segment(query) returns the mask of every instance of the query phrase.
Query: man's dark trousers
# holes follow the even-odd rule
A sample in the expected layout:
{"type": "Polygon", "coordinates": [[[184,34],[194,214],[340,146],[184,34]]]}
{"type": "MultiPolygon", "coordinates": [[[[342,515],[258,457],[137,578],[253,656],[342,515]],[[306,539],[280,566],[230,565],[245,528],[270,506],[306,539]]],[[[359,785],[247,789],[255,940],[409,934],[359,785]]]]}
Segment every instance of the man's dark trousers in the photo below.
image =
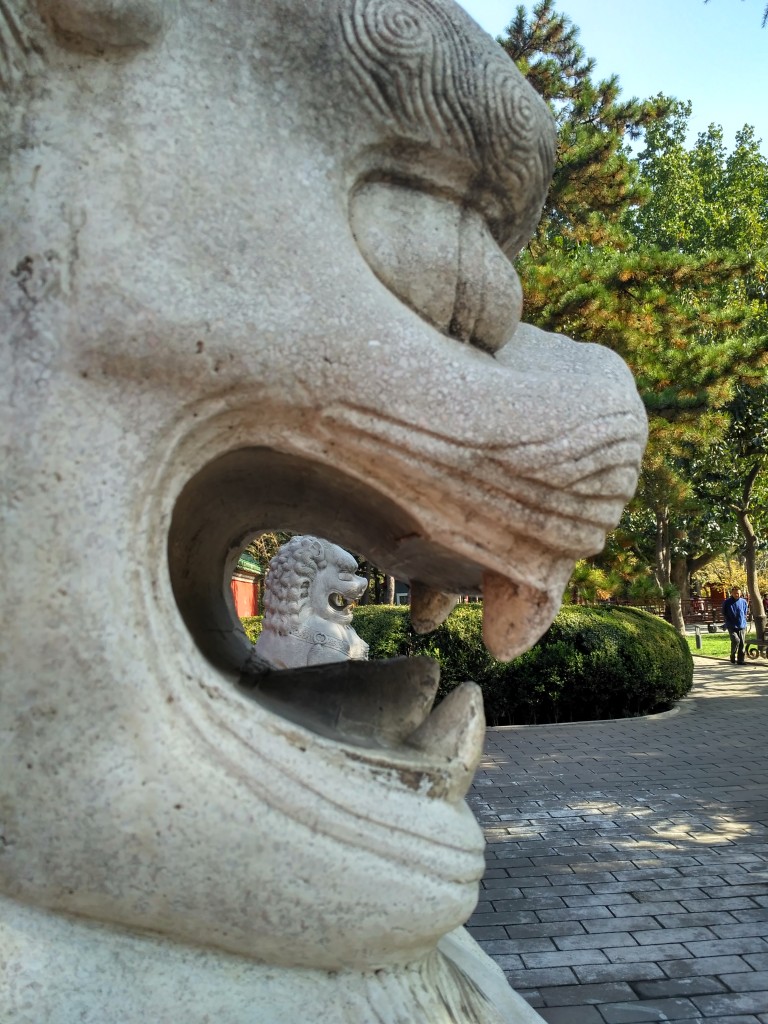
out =
{"type": "Polygon", "coordinates": [[[745,653],[746,629],[729,629],[729,633],[731,641],[731,651],[730,658],[731,662],[737,661],[742,664],[745,662],[745,653]]]}

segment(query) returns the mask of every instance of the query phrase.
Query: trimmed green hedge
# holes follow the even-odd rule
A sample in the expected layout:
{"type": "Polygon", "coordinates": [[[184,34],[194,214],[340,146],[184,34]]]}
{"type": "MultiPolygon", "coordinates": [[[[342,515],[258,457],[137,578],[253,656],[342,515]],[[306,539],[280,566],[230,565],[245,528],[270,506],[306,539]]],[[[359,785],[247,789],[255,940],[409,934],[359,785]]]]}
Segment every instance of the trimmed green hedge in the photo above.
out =
{"type": "Polygon", "coordinates": [[[243,626],[245,632],[251,642],[255,644],[261,632],[263,616],[255,616],[253,617],[245,617],[240,620],[243,626]]]}
{"type": "MultiPolygon", "coordinates": [[[[471,678],[483,688],[487,720],[491,725],[533,724],[629,717],[666,710],[691,690],[693,666],[689,645],[664,620],[635,608],[565,606],[543,638],[529,651],[511,662],[500,662],[491,657],[482,643],[482,606],[478,604],[459,605],[441,627],[424,637],[413,633],[407,608],[369,605],[355,608],[354,628],[369,645],[371,659],[417,654],[431,655],[441,663],[439,699],[459,683],[471,678]]],[[[260,629],[260,619],[246,619],[243,625],[254,642],[260,629]]]]}

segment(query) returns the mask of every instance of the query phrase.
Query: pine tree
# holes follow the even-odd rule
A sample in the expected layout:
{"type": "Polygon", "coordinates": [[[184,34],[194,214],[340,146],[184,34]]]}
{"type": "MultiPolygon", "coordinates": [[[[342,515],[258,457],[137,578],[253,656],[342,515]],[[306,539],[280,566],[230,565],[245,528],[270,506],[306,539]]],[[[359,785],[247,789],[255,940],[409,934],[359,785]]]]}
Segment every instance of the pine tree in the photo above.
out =
{"type": "Polygon", "coordinates": [[[667,595],[669,616],[682,628],[678,581],[686,578],[682,566],[713,553],[687,551],[680,539],[698,532],[678,528],[678,521],[693,521],[695,500],[686,469],[697,450],[723,436],[729,421],[726,409],[735,382],[756,375],[765,360],[765,335],[760,323],[765,311],[764,278],[759,255],[747,246],[733,244],[733,219],[721,218],[707,235],[708,211],[716,194],[722,208],[739,209],[741,236],[755,238],[755,223],[768,224],[763,210],[748,214],[761,173],[754,140],[746,129],[739,138],[728,175],[710,173],[723,165],[723,152],[702,146],[692,158],[682,146],[690,107],[660,95],[647,100],[621,100],[617,77],[595,82],[594,67],[578,41],[578,29],[547,0],[539,0],[529,18],[521,5],[500,44],[549,103],[559,128],[559,150],[554,179],[537,234],[519,260],[528,319],[545,328],[609,346],[621,354],[633,370],[651,422],[651,437],[641,484],[655,522],[654,574],[667,595]],[[644,136],[646,145],[639,159],[629,145],[644,136]],[[687,181],[687,205],[674,191],[687,181]]]}

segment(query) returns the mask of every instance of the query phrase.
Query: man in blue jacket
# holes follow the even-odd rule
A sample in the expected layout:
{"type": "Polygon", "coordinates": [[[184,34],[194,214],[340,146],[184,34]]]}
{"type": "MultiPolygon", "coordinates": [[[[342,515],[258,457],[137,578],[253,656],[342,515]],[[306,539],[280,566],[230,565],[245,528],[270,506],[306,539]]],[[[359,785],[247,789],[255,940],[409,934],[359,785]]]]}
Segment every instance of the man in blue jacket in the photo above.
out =
{"type": "Polygon", "coordinates": [[[743,598],[739,587],[733,586],[730,592],[731,596],[724,601],[722,607],[723,618],[731,639],[731,650],[730,659],[731,663],[745,664],[745,641],[746,637],[748,608],[747,601],[743,598]]]}

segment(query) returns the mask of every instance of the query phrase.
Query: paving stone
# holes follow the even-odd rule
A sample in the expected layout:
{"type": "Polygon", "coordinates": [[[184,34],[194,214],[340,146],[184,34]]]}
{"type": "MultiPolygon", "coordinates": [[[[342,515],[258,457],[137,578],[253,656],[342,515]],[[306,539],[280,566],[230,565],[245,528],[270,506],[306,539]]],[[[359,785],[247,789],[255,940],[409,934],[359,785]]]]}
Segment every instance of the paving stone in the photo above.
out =
{"type": "Polygon", "coordinates": [[[493,904],[494,910],[494,917],[486,920],[485,916],[478,924],[483,925],[496,924],[504,926],[519,924],[536,923],[538,918],[533,908],[523,909],[528,905],[514,902],[505,902],[501,904],[493,904]]]}
{"type": "Polygon", "coordinates": [[[619,982],[610,982],[599,984],[586,984],[574,986],[560,986],[552,988],[543,988],[538,990],[545,1005],[550,1006],[580,1005],[597,1004],[627,1000],[635,998],[633,990],[627,983],[619,982]]]}
{"type": "Polygon", "coordinates": [[[601,724],[580,724],[488,730],[488,753],[471,800],[491,839],[481,903],[472,919],[473,930],[502,926],[509,939],[485,939],[481,944],[503,958],[510,980],[536,1001],[545,1020],[577,1024],[663,1019],[682,1024],[768,1024],[768,1004],[761,1006],[768,974],[768,773],[762,752],[768,727],[768,673],[762,665],[749,667],[748,700],[728,701],[719,696],[725,680],[734,689],[745,685],[745,675],[715,662],[696,662],[695,687],[676,715],[601,724]],[[520,957],[527,969],[510,968],[520,957]]]}
{"type": "Polygon", "coordinates": [[[576,974],[571,968],[562,967],[558,968],[550,968],[504,971],[509,983],[513,988],[524,987],[546,987],[558,985],[573,985],[576,981],[576,974]]]}
{"type": "MultiPolygon", "coordinates": [[[[693,899],[698,897],[702,897],[706,894],[702,888],[692,887],[679,887],[680,879],[675,879],[675,887],[662,888],[661,891],[655,892],[639,891],[634,894],[634,898],[639,902],[644,903],[659,903],[663,901],[680,901],[693,899]]],[[[672,881],[669,879],[663,879],[662,882],[667,881],[672,881]]]]}
{"type": "Polygon", "coordinates": [[[620,981],[633,982],[639,980],[661,979],[665,976],[662,969],[656,962],[650,962],[597,965],[577,965],[572,969],[581,983],[598,983],[612,981],[620,981]]]}
{"type": "Polygon", "coordinates": [[[716,898],[713,897],[709,898],[690,900],[684,899],[681,902],[684,909],[691,912],[708,911],[733,911],[750,909],[755,907],[755,903],[750,897],[728,898],[716,898]]]}
{"type": "Polygon", "coordinates": [[[525,989],[517,988],[517,994],[519,995],[531,1006],[535,1008],[542,1007],[544,1003],[543,999],[538,989],[525,989]]]}
{"type": "Polygon", "coordinates": [[[612,894],[608,901],[602,894],[595,894],[591,893],[587,895],[565,896],[564,901],[567,906],[572,907],[603,906],[608,903],[612,906],[623,904],[631,904],[636,905],[636,899],[632,893],[620,893],[612,894]]]}
{"type": "Polygon", "coordinates": [[[706,928],[691,928],[668,929],[664,928],[645,931],[632,931],[633,937],[639,945],[655,945],[661,943],[685,943],[690,948],[690,943],[697,940],[705,940],[714,938],[711,931],[706,928]]]}
{"type": "Polygon", "coordinates": [[[758,936],[743,936],[738,938],[724,939],[714,939],[701,942],[686,942],[686,946],[694,956],[715,956],[735,954],[740,955],[749,953],[751,954],[768,953],[768,943],[758,936]]]}
{"type": "Polygon", "coordinates": [[[717,976],[727,973],[737,973],[754,970],[747,960],[737,956],[718,956],[716,957],[692,957],[686,960],[675,960],[663,964],[663,968],[666,975],[672,978],[681,978],[695,976],[717,976]]]}
{"type": "Polygon", "coordinates": [[[507,937],[503,927],[499,926],[488,926],[483,926],[473,927],[469,929],[470,933],[475,940],[488,939],[502,939],[507,937]]]}
{"type": "Polygon", "coordinates": [[[573,966],[581,964],[604,964],[609,962],[604,953],[597,949],[571,950],[564,951],[523,953],[522,957],[525,967],[536,968],[548,967],[573,966]]]}
{"type": "MultiPolygon", "coordinates": [[[[705,926],[707,927],[716,925],[738,923],[734,919],[736,915],[728,912],[715,912],[709,913],[705,912],[661,915],[656,919],[662,928],[693,927],[705,926]]],[[[735,914],[746,913],[746,911],[742,911],[735,914]]]]}
{"type": "Polygon", "coordinates": [[[627,962],[662,961],[691,958],[692,954],[687,947],[680,943],[662,943],[652,946],[635,946],[628,948],[618,948],[606,950],[606,954],[611,962],[618,963],[627,962]]]}
{"type": "Polygon", "coordinates": [[[548,1024],[605,1024],[605,1018],[592,1006],[581,1006],[575,1007],[562,1007],[542,1008],[537,1011],[548,1024]]]}
{"type": "Polygon", "coordinates": [[[756,920],[734,924],[722,925],[713,928],[712,930],[719,938],[733,938],[743,936],[761,936],[765,937],[768,932],[768,924],[766,921],[756,920]]]}
{"type": "Polygon", "coordinates": [[[592,892],[586,884],[568,883],[555,876],[552,880],[543,875],[544,884],[538,887],[520,886],[524,898],[536,897],[546,893],[560,897],[591,896],[592,892]]]}
{"type": "Polygon", "coordinates": [[[753,908],[751,909],[735,911],[732,916],[739,921],[768,921],[768,908],[753,908]]]}
{"type": "Polygon", "coordinates": [[[556,890],[551,887],[547,889],[537,889],[537,895],[525,896],[520,892],[520,899],[499,901],[493,903],[500,911],[509,910],[526,910],[537,911],[543,909],[564,909],[568,905],[560,896],[556,895],[556,890]]]}
{"type": "MultiPolygon", "coordinates": [[[[720,980],[729,988],[734,991],[740,992],[768,990],[768,971],[756,971],[749,973],[720,975],[720,980]]],[[[765,1011],[768,1012],[768,1004],[765,1011]]]]}
{"type": "Polygon", "coordinates": [[[521,970],[525,966],[522,957],[518,954],[497,954],[493,955],[495,963],[504,970],[521,970]]]}
{"type": "Polygon", "coordinates": [[[612,914],[609,908],[604,906],[590,906],[590,907],[550,909],[538,911],[538,918],[543,922],[585,921],[598,919],[611,918],[612,914]]]}
{"type": "Polygon", "coordinates": [[[568,936],[553,936],[553,941],[558,948],[564,950],[595,949],[602,949],[620,946],[630,946],[636,944],[635,940],[630,933],[622,931],[616,932],[598,932],[568,936]]]}
{"type": "MultiPolygon", "coordinates": [[[[721,975],[720,979],[709,977],[698,977],[644,981],[636,981],[633,985],[633,989],[641,999],[652,999],[662,997],[671,997],[718,993],[726,991],[726,985],[721,975]]],[[[748,978],[754,976],[749,974],[741,975],[727,975],[733,978],[748,978]]]]}
{"type": "Polygon", "coordinates": [[[669,1021],[677,1021],[684,1018],[695,1018],[698,1008],[687,998],[669,998],[655,1000],[629,1001],[600,1005],[600,1011],[606,1024],[636,1024],[636,1022],[669,1021]]]}
{"type": "Polygon", "coordinates": [[[606,920],[584,921],[584,927],[589,933],[616,931],[649,930],[655,927],[661,930],[661,925],[652,917],[625,917],[620,919],[612,918],[606,920]]]}
{"type": "Polygon", "coordinates": [[[628,892],[653,891],[658,892],[660,888],[659,883],[654,880],[646,879],[647,880],[624,881],[602,882],[590,883],[589,888],[596,894],[610,894],[628,892]]]}
{"type": "Polygon", "coordinates": [[[674,902],[657,902],[640,904],[635,902],[632,904],[610,904],[610,909],[613,914],[618,917],[623,916],[637,916],[646,915],[650,917],[664,916],[669,914],[682,912],[683,908],[680,903],[674,902]]]}
{"type": "MultiPolygon", "coordinates": [[[[514,884],[513,880],[508,877],[505,879],[506,885],[482,890],[480,898],[484,901],[490,901],[494,903],[507,900],[515,901],[521,898],[522,894],[520,888],[514,884]]],[[[495,881],[501,881],[500,879],[495,881]]]]}
{"type": "MultiPolygon", "coordinates": [[[[719,1017],[716,1024],[758,1024],[761,1019],[752,1015],[730,1015],[723,1017],[719,1017]]],[[[697,1016],[695,1024],[701,1024],[701,1018],[697,1016]]],[[[674,1024],[686,1024],[686,1022],[674,1022],[674,1024]]],[[[768,1019],[768,1014],[765,1018],[768,1019]]]]}
{"type": "MultiPolygon", "coordinates": [[[[558,948],[551,937],[545,936],[529,936],[513,939],[509,938],[497,944],[504,946],[504,954],[511,953],[556,951],[558,948]]],[[[486,952],[493,953],[494,951],[487,949],[489,945],[497,945],[492,942],[485,942],[481,944],[486,952]]]]}
{"type": "Polygon", "coordinates": [[[762,882],[755,884],[733,885],[729,886],[711,887],[704,887],[705,894],[711,898],[736,898],[746,896],[753,896],[762,897],[766,895],[766,884],[762,882]]]}
{"type": "Polygon", "coordinates": [[[535,936],[550,936],[554,933],[562,935],[584,934],[584,929],[579,921],[563,921],[554,923],[546,922],[540,922],[506,926],[505,931],[508,938],[519,938],[535,936]]]}
{"type": "Polygon", "coordinates": [[[729,993],[701,996],[693,996],[692,1001],[704,1016],[717,1017],[726,1014],[755,1014],[765,1012],[768,1005],[768,988],[762,991],[729,993]]]}

